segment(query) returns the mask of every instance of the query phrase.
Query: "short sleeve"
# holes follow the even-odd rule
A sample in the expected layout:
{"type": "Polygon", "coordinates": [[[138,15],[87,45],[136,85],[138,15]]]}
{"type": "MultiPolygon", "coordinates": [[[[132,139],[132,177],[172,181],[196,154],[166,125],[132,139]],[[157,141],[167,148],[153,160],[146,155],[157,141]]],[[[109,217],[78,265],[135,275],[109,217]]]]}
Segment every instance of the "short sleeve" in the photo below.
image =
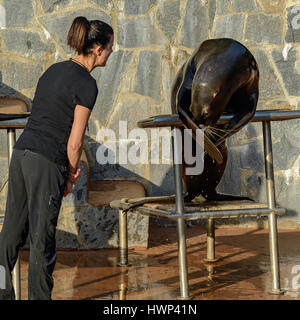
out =
{"type": "Polygon", "coordinates": [[[80,87],[75,94],[74,99],[74,103],[80,105],[84,106],[91,110],[93,109],[98,94],[98,90],[97,85],[95,79],[94,81],[90,81],[86,82],[84,86],[80,87]]]}

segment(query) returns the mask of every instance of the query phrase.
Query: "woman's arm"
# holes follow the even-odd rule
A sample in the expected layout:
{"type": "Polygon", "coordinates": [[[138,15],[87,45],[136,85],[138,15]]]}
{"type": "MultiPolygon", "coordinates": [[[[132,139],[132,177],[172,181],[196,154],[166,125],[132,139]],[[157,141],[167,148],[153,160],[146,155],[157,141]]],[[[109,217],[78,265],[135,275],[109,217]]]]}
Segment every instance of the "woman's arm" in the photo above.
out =
{"type": "Polygon", "coordinates": [[[68,170],[68,174],[64,193],[64,197],[71,193],[73,188],[73,184],[75,184],[77,180],[81,173],[78,165],[82,151],[83,147],[84,136],[85,132],[91,112],[91,110],[85,107],[80,105],[76,105],[75,107],[73,123],[67,146],[67,152],[69,163],[68,170]]]}
{"type": "Polygon", "coordinates": [[[83,144],[85,132],[91,112],[91,110],[86,107],[80,105],[76,105],[75,107],[73,123],[67,146],[67,153],[69,161],[69,172],[75,173],[78,167],[79,160],[82,153],[83,148],[83,144]]]}

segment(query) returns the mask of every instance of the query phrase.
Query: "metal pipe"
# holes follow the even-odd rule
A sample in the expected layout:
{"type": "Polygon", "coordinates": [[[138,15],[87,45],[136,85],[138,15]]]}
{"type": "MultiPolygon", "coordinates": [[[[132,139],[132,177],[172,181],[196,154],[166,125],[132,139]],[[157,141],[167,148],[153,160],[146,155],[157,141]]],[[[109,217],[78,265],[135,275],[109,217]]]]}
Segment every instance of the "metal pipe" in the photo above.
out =
{"type": "Polygon", "coordinates": [[[127,212],[123,211],[124,210],[119,210],[119,241],[120,255],[120,259],[119,263],[116,264],[119,266],[129,266],[128,261],[128,243],[127,224],[127,212]]]}
{"type": "MultiPolygon", "coordinates": [[[[266,183],[266,190],[268,203],[270,209],[275,209],[276,205],[275,191],[274,174],[273,163],[272,144],[271,129],[271,125],[270,121],[263,121],[263,130],[264,152],[265,167],[266,183]]],[[[272,274],[272,288],[271,293],[278,294],[284,293],[280,288],[280,275],[278,253],[277,225],[277,216],[272,212],[269,216],[269,235],[270,257],[271,266],[272,274]]]]}
{"type": "Polygon", "coordinates": [[[177,221],[178,250],[179,268],[180,285],[181,295],[181,299],[189,299],[188,277],[186,247],[185,228],[183,216],[184,214],[184,206],[183,189],[182,170],[182,166],[179,160],[181,159],[182,153],[181,154],[182,139],[181,134],[179,129],[172,127],[172,131],[175,133],[172,136],[173,165],[174,173],[175,186],[176,202],[176,211],[181,217],[177,221]]]}
{"type": "MultiPolygon", "coordinates": [[[[12,280],[15,293],[15,299],[20,301],[21,297],[20,276],[20,264],[19,255],[18,255],[16,263],[12,272],[12,280]]],[[[13,147],[16,141],[16,133],[14,128],[9,128],[7,129],[8,145],[8,166],[10,165],[11,157],[12,157],[13,147]]]]}
{"type": "MultiPolygon", "coordinates": [[[[204,212],[203,211],[187,212],[184,213],[183,219],[187,221],[202,219],[217,218],[223,219],[224,218],[236,217],[259,216],[267,216],[272,213],[278,215],[282,215],[285,213],[285,209],[281,208],[272,209],[268,208],[254,208],[250,209],[239,209],[215,210],[204,212]]],[[[141,206],[140,206],[133,209],[133,212],[138,213],[145,215],[167,220],[175,221],[182,217],[179,214],[166,211],[159,209],[141,206]]]]}
{"type": "MultiPolygon", "coordinates": [[[[256,111],[254,116],[251,120],[251,122],[276,121],[279,121],[296,119],[300,119],[300,110],[265,110],[261,111],[256,111]]],[[[159,127],[174,126],[179,127],[184,126],[178,114],[168,114],[162,115],[154,116],[138,121],[138,126],[142,128],[159,127]]],[[[218,121],[218,124],[222,124],[227,122],[235,116],[232,114],[226,114],[222,115],[218,121]]]]}
{"type": "Polygon", "coordinates": [[[204,261],[209,262],[216,262],[218,259],[215,258],[215,225],[214,220],[213,218],[209,218],[208,220],[207,218],[207,226],[206,224],[207,230],[207,256],[205,260],[204,258],[204,261]]]}

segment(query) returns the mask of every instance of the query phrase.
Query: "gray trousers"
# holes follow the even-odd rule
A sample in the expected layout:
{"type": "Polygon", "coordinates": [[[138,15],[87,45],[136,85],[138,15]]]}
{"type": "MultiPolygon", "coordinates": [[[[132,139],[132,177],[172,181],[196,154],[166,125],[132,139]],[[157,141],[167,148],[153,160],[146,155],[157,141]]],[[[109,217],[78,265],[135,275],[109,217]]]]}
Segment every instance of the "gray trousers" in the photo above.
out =
{"type": "Polygon", "coordinates": [[[11,273],[17,260],[19,248],[25,244],[27,236],[29,235],[30,253],[28,275],[28,299],[33,300],[50,300],[53,286],[53,280],[52,275],[56,261],[56,248],[55,237],[57,222],[64,191],[67,172],[67,166],[56,164],[42,155],[26,149],[24,150],[13,149],[12,157],[9,168],[8,190],[4,222],[0,236],[0,266],[5,267],[5,288],[0,290],[0,299],[7,299],[12,300],[16,298],[13,290],[11,273]]]}

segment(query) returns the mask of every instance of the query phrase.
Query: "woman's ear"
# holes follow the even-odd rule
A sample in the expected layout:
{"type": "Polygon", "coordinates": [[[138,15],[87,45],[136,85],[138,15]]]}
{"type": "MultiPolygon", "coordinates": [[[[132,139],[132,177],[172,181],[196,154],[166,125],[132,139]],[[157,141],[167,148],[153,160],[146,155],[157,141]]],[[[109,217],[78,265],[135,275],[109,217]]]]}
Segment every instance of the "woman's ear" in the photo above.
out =
{"type": "Polygon", "coordinates": [[[97,55],[101,56],[100,55],[102,54],[103,48],[101,45],[99,47],[98,45],[97,51],[97,55]]]}

